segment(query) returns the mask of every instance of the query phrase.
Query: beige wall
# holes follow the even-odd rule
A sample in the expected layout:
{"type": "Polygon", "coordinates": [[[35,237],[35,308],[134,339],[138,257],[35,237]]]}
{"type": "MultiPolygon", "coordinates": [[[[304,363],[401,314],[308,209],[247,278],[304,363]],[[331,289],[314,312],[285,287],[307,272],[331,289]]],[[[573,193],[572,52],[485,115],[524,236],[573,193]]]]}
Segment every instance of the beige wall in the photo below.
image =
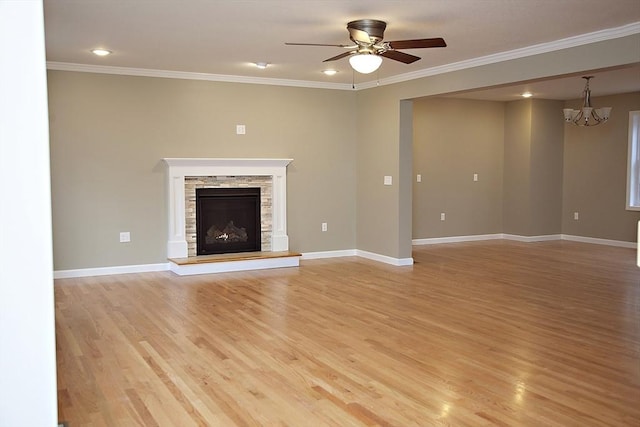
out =
{"type": "MultiPolygon", "coordinates": [[[[358,125],[357,168],[357,247],[363,250],[396,258],[410,257],[410,251],[400,249],[401,224],[400,217],[400,186],[399,171],[400,145],[399,139],[400,125],[400,101],[380,95],[375,91],[362,91],[357,94],[358,99],[357,120],[358,125]],[[392,176],[393,186],[384,186],[384,176],[392,176]]],[[[410,210],[411,201],[407,200],[408,206],[410,210]]]]}
{"type": "Polygon", "coordinates": [[[412,224],[401,222],[399,212],[404,212],[411,201],[401,197],[398,187],[383,188],[378,184],[387,170],[397,175],[400,170],[412,169],[412,161],[401,155],[400,130],[400,101],[510,83],[543,78],[635,63],[640,62],[640,53],[637,48],[640,43],[640,34],[629,36],[498,63],[444,73],[399,83],[358,91],[357,98],[358,127],[357,174],[357,241],[358,249],[375,252],[395,258],[402,258],[411,253],[411,239],[398,236],[410,236],[412,224]],[[379,234],[390,230],[398,230],[396,235],[379,234]]]}
{"type": "Polygon", "coordinates": [[[556,235],[561,233],[562,189],[563,157],[563,141],[565,124],[561,117],[563,102],[554,100],[535,99],[531,101],[531,152],[530,187],[531,211],[529,235],[533,236],[546,235],[556,235]]]}
{"type": "MultiPolygon", "coordinates": [[[[405,252],[402,250],[406,250],[402,242],[410,241],[412,238],[412,228],[404,226],[406,224],[412,224],[413,208],[412,210],[413,202],[412,180],[413,172],[412,168],[407,167],[403,168],[399,168],[398,175],[399,177],[398,182],[400,195],[399,200],[398,246],[399,253],[401,258],[409,259],[412,254],[410,250],[405,252]]],[[[405,165],[411,165],[414,153],[413,152],[414,132],[413,127],[413,109],[414,105],[413,101],[407,100],[400,101],[400,140],[399,154],[400,164],[405,165]]]]}
{"type": "Polygon", "coordinates": [[[530,187],[531,163],[530,158],[531,132],[531,115],[532,105],[530,101],[515,101],[506,103],[505,110],[504,170],[503,232],[508,234],[521,235],[529,235],[529,225],[531,216],[530,193],[530,187]]]}
{"type": "Polygon", "coordinates": [[[502,232],[502,196],[504,121],[504,103],[445,98],[425,98],[414,101],[413,186],[413,239],[452,236],[462,236],[498,233],[502,232]],[[440,213],[446,213],[446,221],[440,221],[440,213]],[[421,174],[422,182],[416,182],[416,174],[421,174]],[[478,174],[478,182],[473,181],[473,174],[478,174]]]}
{"type": "MultiPolygon", "coordinates": [[[[562,229],[564,234],[625,241],[635,241],[637,224],[640,219],[640,212],[626,210],[626,184],[629,111],[640,110],[640,92],[627,94],[592,98],[592,104],[596,106],[609,106],[613,107],[609,123],[588,128],[567,125],[565,129],[563,190],[562,229]],[[575,221],[573,217],[574,212],[579,212],[579,220],[575,221]]],[[[575,108],[580,105],[580,99],[566,102],[566,108],[575,108]]]]}
{"type": "MultiPolygon", "coordinates": [[[[607,124],[590,128],[581,128],[565,124],[560,113],[566,104],[560,101],[533,99],[503,103],[441,98],[425,98],[414,102],[414,147],[413,239],[499,233],[523,236],[541,236],[562,234],[634,242],[640,212],[625,211],[628,111],[640,109],[640,93],[606,96],[593,101],[597,104],[613,106],[615,113],[607,124]],[[475,170],[479,170],[480,181],[474,184],[470,179],[475,170]],[[441,212],[445,212],[448,218],[443,223],[439,218],[441,212]],[[422,183],[414,182],[417,173],[422,174],[422,183]],[[573,212],[579,212],[579,221],[573,221],[573,212]],[[459,117],[467,117],[464,126],[460,125],[459,117]]],[[[567,101],[566,106],[575,107],[581,100],[567,101]]]]}
{"type": "Polygon", "coordinates": [[[305,252],[355,248],[355,125],[352,121],[356,95],[350,91],[327,90],[226,83],[50,71],[49,88],[54,246],[54,263],[57,270],[166,262],[167,220],[164,157],[249,157],[294,158],[288,169],[288,228],[291,250],[305,252]],[[119,231],[131,231],[131,243],[119,244],[119,231]],[[243,137],[235,134],[236,124],[245,124],[248,132],[243,137]],[[321,232],[321,222],[328,222],[329,232],[321,232]]]}
{"type": "MultiPolygon", "coordinates": [[[[637,50],[640,34],[558,51],[356,91],[349,91],[108,75],[54,71],[49,71],[54,243],[54,258],[56,270],[165,262],[167,223],[163,157],[290,157],[295,159],[288,171],[289,208],[288,215],[290,249],[305,252],[358,249],[400,259],[411,257],[413,163],[410,146],[412,124],[411,99],[632,63],[640,61],[637,50]],[[132,243],[118,244],[118,232],[131,231],[132,243]],[[247,136],[235,136],[235,124],[247,125],[247,136]],[[392,175],[394,186],[383,186],[383,176],[392,175]],[[329,232],[320,232],[320,222],[329,222],[329,232]]],[[[465,230],[441,230],[440,234],[488,233],[495,225],[477,224],[465,230]]],[[[480,170],[480,186],[486,174],[480,170]]]]}
{"type": "Polygon", "coordinates": [[[563,134],[564,121],[558,118],[558,114],[562,111],[563,103],[559,101],[536,99],[506,102],[506,112],[504,154],[505,167],[504,182],[504,233],[525,236],[558,235],[561,231],[560,221],[562,202],[563,134]]]}

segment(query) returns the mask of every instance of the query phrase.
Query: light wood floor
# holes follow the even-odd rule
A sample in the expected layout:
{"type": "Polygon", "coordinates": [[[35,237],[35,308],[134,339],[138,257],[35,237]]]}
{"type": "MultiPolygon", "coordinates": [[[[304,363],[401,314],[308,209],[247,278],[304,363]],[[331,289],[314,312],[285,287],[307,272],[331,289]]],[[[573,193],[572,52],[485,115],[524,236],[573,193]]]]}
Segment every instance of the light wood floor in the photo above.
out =
{"type": "Polygon", "coordinates": [[[635,266],[635,250],[562,241],[535,243],[493,241],[416,247],[414,267],[394,267],[357,258],[302,261],[300,268],[182,277],[166,272],[56,280],[56,299],[60,420],[78,426],[435,426],[640,426],[640,269],[635,266]]]}

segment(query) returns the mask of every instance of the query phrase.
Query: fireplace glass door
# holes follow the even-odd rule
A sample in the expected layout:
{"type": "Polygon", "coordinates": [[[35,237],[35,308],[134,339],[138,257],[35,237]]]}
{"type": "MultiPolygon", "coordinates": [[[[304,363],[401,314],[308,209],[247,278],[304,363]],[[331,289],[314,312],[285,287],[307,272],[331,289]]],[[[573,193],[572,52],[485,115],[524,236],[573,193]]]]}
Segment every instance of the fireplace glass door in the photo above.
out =
{"type": "Polygon", "coordinates": [[[196,190],[196,233],[197,255],[261,251],[260,196],[260,188],[201,188],[196,190]]]}

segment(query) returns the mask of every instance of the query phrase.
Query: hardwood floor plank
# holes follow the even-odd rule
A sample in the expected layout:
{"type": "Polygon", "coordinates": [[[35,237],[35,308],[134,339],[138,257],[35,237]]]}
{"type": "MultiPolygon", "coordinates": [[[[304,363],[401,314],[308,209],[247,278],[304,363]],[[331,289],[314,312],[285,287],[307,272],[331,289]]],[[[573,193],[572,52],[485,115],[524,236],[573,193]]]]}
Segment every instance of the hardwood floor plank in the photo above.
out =
{"type": "Polygon", "coordinates": [[[640,414],[640,275],[633,250],[565,241],[531,243],[489,241],[415,247],[413,267],[394,267],[355,257],[305,261],[297,268],[187,276],[163,272],[55,280],[60,420],[68,421],[70,426],[307,426],[639,426],[640,414]]]}

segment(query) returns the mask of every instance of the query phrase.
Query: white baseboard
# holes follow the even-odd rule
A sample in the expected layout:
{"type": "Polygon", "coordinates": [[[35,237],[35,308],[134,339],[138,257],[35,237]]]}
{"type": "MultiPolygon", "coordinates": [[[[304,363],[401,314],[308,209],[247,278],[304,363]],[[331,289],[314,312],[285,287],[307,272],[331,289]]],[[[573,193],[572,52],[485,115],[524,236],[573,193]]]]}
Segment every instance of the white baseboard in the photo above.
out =
{"type": "Polygon", "coordinates": [[[351,249],[349,250],[322,251],[316,252],[312,252],[302,253],[301,259],[304,260],[316,259],[331,258],[340,257],[357,256],[357,249],[351,249]]]}
{"type": "Polygon", "coordinates": [[[452,243],[474,241],[478,241],[500,239],[504,238],[504,234],[486,234],[482,235],[455,236],[434,238],[415,239],[411,240],[413,245],[425,245],[447,243],[452,243]]]}
{"type": "Polygon", "coordinates": [[[507,240],[512,240],[522,242],[538,242],[547,241],[560,240],[562,239],[561,234],[547,235],[530,236],[526,236],[507,234],[503,234],[503,238],[507,240]]]}
{"type": "MultiPolygon", "coordinates": [[[[237,271],[244,270],[248,268],[238,268],[235,264],[227,263],[217,263],[217,267],[211,268],[211,264],[206,264],[207,268],[200,265],[183,267],[184,266],[177,266],[173,263],[160,263],[158,264],[136,265],[93,268],[69,270],[62,270],[54,271],[54,279],[73,278],[95,276],[162,271],[172,271],[177,274],[182,275],[237,271]]],[[[399,259],[364,251],[353,249],[347,250],[325,251],[304,253],[300,259],[314,259],[357,256],[393,265],[400,266],[413,265],[413,258],[399,259]]],[[[252,269],[276,268],[283,267],[298,266],[298,257],[295,257],[295,261],[271,261],[255,264],[252,269]]]]}
{"type": "Polygon", "coordinates": [[[538,242],[558,240],[563,240],[620,247],[633,248],[637,248],[638,244],[634,242],[621,241],[606,239],[578,236],[562,234],[531,236],[527,236],[500,233],[500,234],[473,235],[465,236],[456,236],[435,238],[413,239],[412,242],[413,246],[422,245],[464,242],[488,240],[503,239],[529,243],[530,242],[538,242]]]}
{"type": "MultiPolygon", "coordinates": [[[[423,245],[504,239],[522,242],[538,242],[556,240],[563,240],[620,247],[637,249],[639,245],[635,242],[630,242],[562,234],[534,236],[524,236],[508,234],[487,234],[483,235],[458,236],[435,238],[413,239],[412,244],[416,246],[423,245]]],[[[54,279],[72,278],[94,276],[163,271],[171,270],[170,263],[159,263],[157,264],[133,265],[54,271],[54,279]]],[[[413,258],[395,258],[366,251],[354,249],[347,250],[325,251],[303,253],[301,259],[305,260],[340,257],[357,256],[376,261],[396,266],[404,266],[413,265],[413,258]]],[[[640,252],[639,254],[639,265],[640,263],[640,252]]]]}
{"type": "Polygon", "coordinates": [[[169,263],[160,263],[156,264],[133,265],[106,267],[67,270],[60,270],[54,271],[54,279],[72,278],[94,276],[113,275],[117,274],[138,273],[162,271],[166,271],[169,270],[169,263]]]}
{"type": "Polygon", "coordinates": [[[404,266],[413,265],[413,258],[395,258],[366,251],[356,250],[357,256],[376,261],[396,266],[404,266]]]}
{"type": "Polygon", "coordinates": [[[615,240],[596,238],[579,236],[571,235],[566,235],[562,234],[562,240],[574,241],[579,242],[597,244],[620,247],[631,248],[636,249],[639,245],[635,242],[619,241],[615,240]]]}
{"type": "Polygon", "coordinates": [[[413,265],[413,258],[408,258],[400,259],[365,251],[354,249],[342,250],[317,252],[302,253],[302,259],[304,260],[330,258],[356,256],[392,265],[397,266],[402,266],[413,265]]]}

